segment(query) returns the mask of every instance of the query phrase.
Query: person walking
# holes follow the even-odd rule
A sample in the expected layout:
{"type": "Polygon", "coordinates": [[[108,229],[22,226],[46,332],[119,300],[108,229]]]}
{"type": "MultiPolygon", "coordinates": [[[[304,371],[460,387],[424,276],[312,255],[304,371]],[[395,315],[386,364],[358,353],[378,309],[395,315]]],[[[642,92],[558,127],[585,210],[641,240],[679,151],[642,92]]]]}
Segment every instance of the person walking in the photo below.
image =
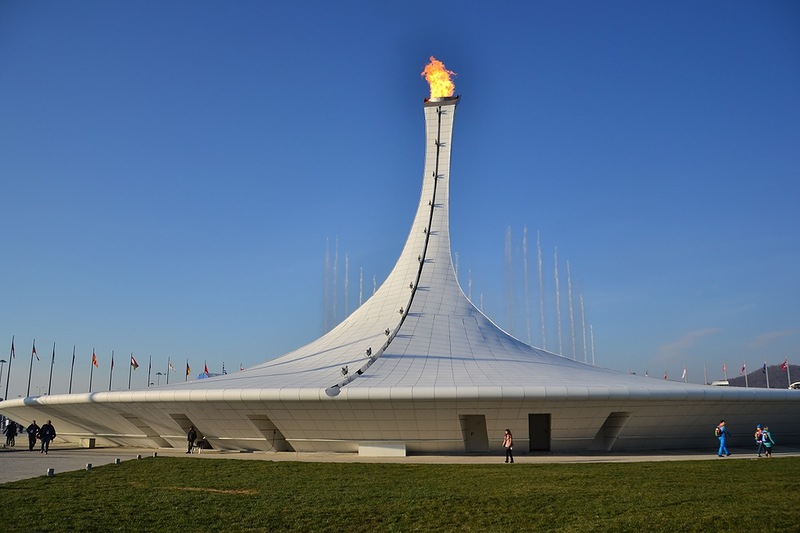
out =
{"type": "Polygon", "coordinates": [[[192,448],[194,445],[195,441],[197,438],[197,434],[195,430],[194,426],[190,426],[189,430],[187,434],[188,448],[186,453],[188,454],[191,453],[192,448]]]}
{"type": "Polygon", "coordinates": [[[760,458],[762,453],[764,453],[764,442],[761,437],[762,433],[761,428],[761,424],[756,424],[756,432],[754,436],[756,440],[756,453],[760,458]]]}
{"type": "Polygon", "coordinates": [[[723,418],[718,425],[715,430],[715,434],[718,438],[719,444],[718,456],[721,457],[731,455],[727,448],[726,445],[727,438],[730,434],[726,426],[725,420],[723,418]]]}
{"type": "Polygon", "coordinates": [[[39,437],[41,441],[41,449],[40,453],[48,454],[50,442],[56,437],[56,432],[50,420],[48,420],[41,428],[39,432],[39,437]]]}
{"type": "Polygon", "coordinates": [[[29,451],[32,451],[36,444],[37,436],[41,428],[37,425],[34,419],[31,424],[25,429],[28,434],[29,444],[29,451]]]}
{"type": "Polygon", "coordinates": [[[754,436],[757,447],[757,456],[761,458],[761,454],[765,452],[765,449],[762,436],[763,436],[762,425],[757,423],[756,430],[754,436]]]}
{"type": "Polygon", "coordinates": [[[17,426],[16,422],[9,420],[5,429],[4,432],[6,436],[6,447],[15,447],[15,438],[17,434],[17,426]]]}
{"type": "Polygon", "coordinates": [[[762,438],[763,444],[765,448],[765,453],[766,457],[772,457],[772,448],[775,443],[769,430],[768,426],[764,426],[762,433],[762,438]]]}
{"type": "Polygon", "coordinates": [[[513,437],[510,429],[506,429],[504,433],[503,444],[505,451],[505,463],[514,463],[513,452],[513,437]]]}

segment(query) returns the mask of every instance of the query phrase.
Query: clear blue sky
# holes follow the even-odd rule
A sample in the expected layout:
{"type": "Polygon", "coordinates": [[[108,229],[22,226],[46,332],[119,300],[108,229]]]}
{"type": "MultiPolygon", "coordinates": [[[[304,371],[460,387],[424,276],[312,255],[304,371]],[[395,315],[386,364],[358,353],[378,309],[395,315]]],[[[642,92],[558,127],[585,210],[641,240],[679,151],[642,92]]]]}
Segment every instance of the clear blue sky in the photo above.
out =
{"type": "Polygon", "coordinates": [[[456,93],[461,95],[453,144],[451,231],[462,284],[493,320],[527,341],[522,252],[523,228],[528,227],[531,342],[541,346],[536,235],[542,240],[547,349],[558,349],[553,254],[558,249],[564,351],[570,354],[566,262],[570,262],[574,299],[582,295],[600,366],[679,377],[686,363],[690,381],[721,378],[723,361],[733,377],[746,359],[751,370],[767,361],[800,363],[800,4],[793,2],[506,2],[472,8],[469,2],[209,2],[7,1],[0,3],[0,251],[0,357],[7,359],[12,336],[17,336],[11,395],[25,393],[32,339],[43,361],[34,364],[32,391],[46,390],[52,344],[57,343],[53,393],[66,391],[73,344],[78,347],[74,390],[86,391],[92,346],[101,360],[92,388],[107,390],[111,350],[116,350],[115,389],[127,388],[127,359],[132,351],[141,365],[132,385],[144,386],[148,356],[162,372],[170,355],[180,370],[188,357],[194,376],[207,360],[211,371],[259,363],[313,340],[324,331],[325,244],[339,242],[337,315],[344,316],[344,255],[349,259],[349,311],[358,303],[358,274],[363,270],[365,293],[386,277],[403,246],[420,191],[424,150],[422,102],[428,90],[419,73],[432,54],[456,72],[456,93]],[[508,280],[504,243],[510,227],[514,276],[508,280]],[[507,298],[510,285],[516,297],[511,313],[507,298]]]}

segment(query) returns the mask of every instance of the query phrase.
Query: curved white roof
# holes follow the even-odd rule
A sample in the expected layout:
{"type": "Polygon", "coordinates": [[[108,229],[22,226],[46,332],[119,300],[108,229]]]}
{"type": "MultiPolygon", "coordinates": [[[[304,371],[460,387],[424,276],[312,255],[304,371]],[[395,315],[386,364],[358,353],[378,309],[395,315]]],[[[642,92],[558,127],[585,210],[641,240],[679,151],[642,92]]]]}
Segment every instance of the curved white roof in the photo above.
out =
{"type": "Polygon", "coordinates": [[[599,382],[618,387],[630,382],[625,374],[602,370],[531,347],[502,331],[470,302],[458,284],[451,259],[449,216],[450,158],[454,119],[458,98],[425,103],[426,153],[421,196],[408,238],[394,269],[376,293],[340,324],[322,337],[287,354],[242,372],[186,384],[174,384],[170,388],[227,388],[326,389],[329,396],[365,390],[411,388],[418,389],[463,388],[464,392],[475,387],[527,387],[554,384],[595,385],[599,382]]]}
{"type": "MultiPolygon", "coordinates": [[[[592,366],[532,347],[504,332],[471,303],[459,286],[452,263],[449,230],[450,160],[455,113],[459,98],[454,97],[424,103],[426,134],[425,161],[420,199],[407,241],[393,270],[375,294],[334,329],[311,343],[284,355],[241,372],[200,380],[155,387],[142,391],[122,391],[37,397],[36,404],[70,404],[86,402],[195,401],[213,398],[217,400],[294,400],[331,398],[372,399],[499,398],[527,399],[586,398],[600,399],[697,398],[746,400],[768,391],[754,389],[716,388],[637,376],[592,366]]],[[[772,391],[771,398],[783,398],[789,391],[772,391]]],[[[4,407],[27,401],[20,399],[4,401],[4,407]]]]}
{"type": "Polygon", "coordinates": [[[768,413],[772,424],[783,423],[782,442],[798,441],[800,434],[788,432],[800,425],[800,394],[796,391],[695,385],[637,376],[591,366],[529,346],[500,329],[468,300],[457,282],[451,258],[449,228],[450,154],[457,97],[425,103],[426,152],[421,195],[407,241],[393,270],[374,295],[333,330],[303,347],[244,371],[206,379],[136,390],[22,398],[0,402],[0,411],[17,420],[53,417],[61,436],[74,441],[92,435],[107,443],[155,446],[185,446],[185,430],[192,424],[216,447],[234,449],[355,451],[361,442],[402,442],[414,451],[489,451],[489,442],[506,427],[527,428],[530,450],[539,450],[544,435],[547,449],[626,449],[698,445],[697,435],[722,415],[749,425],[768,413]],[[548,420],[546,432],[541,425],[540,414],[548,420]]]}
{"type": "MultiPolygon", "coordinates": [[[[164,387],[177,390],[256,389],[263,396],[317,397],[323,389],[329,397],[370,398],[414,397],[418,398],[449,397],[558,396],[568,389],[580,396],[592,395],[621,397],[658,395],[685,397],[692,390],[700,397],[719,394],[717,390],[701,392],[706,387],[641,377],[595,367],[532,347],[504,332],[471,303],[459,286],[452,263],[449,230],[450,161],[454,119],[458,101],[457,97],[425,103],[426,147],[421,196],[408,238],[393,271],[373,296],[334,329],[318,339],[283,356],[238,373],[164,387]]],[[[748,392],[728,392],[729,398],[748,392]]]]}

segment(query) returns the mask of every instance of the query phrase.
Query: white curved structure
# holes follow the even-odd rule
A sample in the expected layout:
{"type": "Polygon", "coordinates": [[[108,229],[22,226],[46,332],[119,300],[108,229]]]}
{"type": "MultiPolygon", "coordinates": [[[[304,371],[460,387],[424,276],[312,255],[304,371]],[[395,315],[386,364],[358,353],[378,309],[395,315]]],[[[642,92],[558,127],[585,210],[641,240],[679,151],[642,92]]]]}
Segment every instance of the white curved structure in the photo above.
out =
{"type": "Polygon", "coordinates": [[[531,347],[502,331],[467,299],[458,284],[451,260],[449,233],[450,156],[457,97],[425,101],[426,153],[421,197],[409,236],[396,265],[380,289],[347,319],[321,338],[288,354],[239,373],[143,390],[32,397],[1,402],[0,412],[16,420],[52,419],[60,436],[74,441],[91,437],[101,444],[185,447],[185,430],[193,424],[215,449],[337,451],[390,454],[486,452],[499,449],[504,428],[512,428],[518,451],[565,451],[713,447],[713,428],[722,417],[733,427],[753,428],[757,422],[767,422],[784,443],[800,441],[800,395],[797,391],[701,386],[636,376],[594,367],[531,347]]]}

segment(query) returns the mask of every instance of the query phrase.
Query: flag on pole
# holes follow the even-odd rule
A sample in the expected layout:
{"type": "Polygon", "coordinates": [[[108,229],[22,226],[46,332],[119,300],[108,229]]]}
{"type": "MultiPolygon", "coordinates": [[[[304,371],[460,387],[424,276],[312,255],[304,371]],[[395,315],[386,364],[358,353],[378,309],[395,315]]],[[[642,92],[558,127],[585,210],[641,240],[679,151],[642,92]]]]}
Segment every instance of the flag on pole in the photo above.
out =
{"type": "Polygon", "coordinates": [[[780,369],[783,371],[787,371],[788,367],[788,358],[786,358],[784,362],[780,365],[780,369]]]}
{"type": "Polygon", "coordinates": [[[186,376],[188,377],[190,375],[191,371],[191,369],[187,361],[186,366],[186,376]]]}
{"type": "Polygon", "coordinates": [[[207,377],[209,375],[209,371],[206,363],[204,363],[204,373],[207,377]]]}
{"type": "Polygon", "coordinates": [[[240,371],[243,371],[244,370],[242,365],[240,362],[240,371]]]}
{"type": "Polygon", "coordinates": [[[762,373],[766,374],[766,362],[765,362],[762,367],[762,373]]]}
{"type": "Polygon", "coordinates": [[[740,375],[744,375],[746,371],[746,362],[743,362],[743,364],[740,371],[740,375]]]}
{"type": "Polygon", "coordinates": [[[727,372],[727,366],[726,362],[724,362],[722,367],[723,373],[727,372]]]}
{"type": "Polygon", "coordinates": [[[12,335],[12,341],[10,357],[12,358],[16,358],[15,357],[14,339],[12,335]]]}
{"type": "Polygon", "coordinates": [[[129,367],[128,387],[129,389],[131,388],[132,370],[133,370],[137,369],[139,365],[138,364],[135,359],[133,355],[133,353],[132,352],[130,356],[129,367]]]}
{"type": "Polygon", "coordinates": [[[170,362],[169,360],[168,365],[169,371],[174,372],[176,372],[176,370],[173,364],[170,359],[170,362]]]}
{"type": "Polygon", "coordinates": [[[667,372],[665,372],[664,376],[664,380],[667,380],[668,378],[667,372]]]}
{"type": "Polygon", "coordinates": [[[222,368],[222,374],[225,375],[227,374],[227,372],[225,368],[225,364],[223,361],[222,368]]]}
{"type": "Polygon", "coordinates": [[[92,359],[92,365],[95,367],[99,368],[99,364],[94,350],[93,348],[92,359]]]}
{"type": "Polygon", "coordinates": [[[685,379],[687,374],[687,370],[685,365],[683,368],[683,371],[681,379],[685,379]]]}
{"type": "Polygon", "coordinates": [[[32,355],[34,355],[35,356],[37,361],[41,360],[40,359],[36,350],[35,345],[35,339],[33,342],[32,355]]]}

